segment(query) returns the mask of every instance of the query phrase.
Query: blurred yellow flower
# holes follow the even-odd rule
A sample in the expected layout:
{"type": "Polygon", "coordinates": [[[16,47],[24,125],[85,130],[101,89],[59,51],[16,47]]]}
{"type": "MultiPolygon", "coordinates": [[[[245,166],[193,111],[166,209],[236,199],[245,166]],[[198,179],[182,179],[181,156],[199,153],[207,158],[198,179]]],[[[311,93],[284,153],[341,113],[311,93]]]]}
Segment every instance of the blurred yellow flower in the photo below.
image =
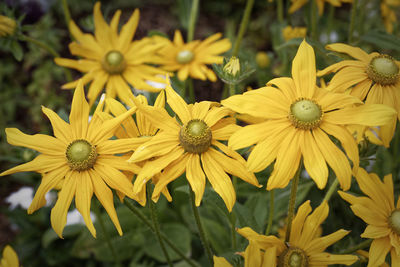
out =
{"type": "MultiPolygon", "coordinates": [[[[91,82],[87,96],[89,100],[89,104],[91,107],[105,86],[107,97],[115,98],[117,96],[124,102],[128,104],[133,95],[131,90],[130,85],[137,89],[153,92],[158,92],[161,90],[146,83],[146,81],[163,82],[164,78],[156,76],[166,72],[150,64],[159,63],[159,58],[155,53],[164,43],[155,42],[153,38],[146,38],[136,41],[131,41],[134,35],[139,21],[139,10],[136,9],[128,21],[121,29],[118,35],[118,27],[121,11],[119,10],[115,13],[111,21],[110,26],[106,23],[100,10],[100,2],[97,2],[94,7],[94,13],[95,35],[87,34],[82,33],[73,21],[70,22],[70,31],[75,40],[69,45],[70,53],[83,58],[76,60],[61,58],[56,58],[55,61],[58,65],[75,69],[85,74],[82,78],[84,84],[91,82]]],[[[63,89],[70,89],[76,87],[77,81],[64,84],[63,89]]]]}
{"type": "Polygon", "coordinates": [[[283,30],[283,32],[282,33],[285,40],[286,41],[288,41],[295,38],[302,38],[306,37],[307,29],[306,27],[296,27],[286,26],[283,30]]]}
{"type": "Polygon", "coordinates": [[[395,9],[399,7],[400,5],[400,0],[382,0],[380,5],[381,11],[381,15],[383,19],[385,28],[388,33],[392,33],[393,31],[393,24],[397,21],[395,9]]]}
{"type": "Polygon", "coordinates": [[[204,41],[196,40],[185,44],[180,31],[176,29],[173,41],[172,42],[166,38],[158,37],[165,40],[166,44],[159,52],[163,59],[163,67],[165,70],[174,72],[177,71],[179,80],[183,81],[187,79],[189,76],[196,79],[204,80],[208,79],[214,82],[218,79],[211,69],[207,68],[206,64],[221,64],[223,61],[223,57],[218,55],[227,51],[231,48],[231,44],[228,38],[219,40],[223,34],[217,33],[205,39],[204,41]]]}
{"type": "Polygon", "coordinates": [[[3,250],[2,257],[0,261],[0,267],[20,267],[18,257],[16,253],[11,246],[7,245],[6,245],[3,250]]]}
{"type": "Polygon", "coordinates": [[[42,174],[42,181],[28,210],[29,215],[46,204],[45,194],[57,185],[61,183],[61,190],[58,195],[58,199],[51,211],[51,223],[54,230],[61,238],[66,222],[67,213],[72,200],[75,195],[75,204],[77,209],[81,213],[88,228],[92,235],[97,236],[90,215],[91,197],[95,194],[110,216],[120,235],[122,232],[114,206],[113,195],[109,187],[120,191],[133,199],[133,185],[119,170],[124,170],[137,173],[141,170],[136,164],[127,164],[126,159],[113,155],[131,151],[132,139],[109,140],[114,134],[115,129],[119,126],[121,122],[133,113],[135,108],[103,123],[98,114],[102,105],[100,103],[89,124],[88,120],[90,108],[85,99],[82,80],[78,85],[75,90],[68,124],[63,120],[52,110],[42,107],[42,111],[49,119],[53,127],[55,137],[40,134],[32,135],[25,134],[15,128],[7,128],[6,131],[8,143],[36,150],[41,153],[34,160],[0,173],[0,177],[18,172],[34,171],[42,174]]]}
{"type": "Polygon", "coordinates": [[[334,93],[316,86],[316,78],[315,57],[313,48],[303,40],[292,63],[292,78],[287,77],[274,79],[267,83],[267,87],[247,92],[242,95],[236,95],[222,101],[222,104],[241,114],[246,114],[261,120],[257,123],[246,126],[240,129],[231,136],[228,143],[229,147],[236,150],[256,144],[248,157],[247,166],[250,171],[257,172],[261,171],[275,160],[274,169],[267,182],[267,190],[286,187],[297,171],[301,158],[303,159],[304,167],[320,189],[326,186],[328,175],[327,163],[333,169],[343,189],[347,191],[350,187],[352,172],[348,158],[352,161],[354,168],[358,168],[359,162],[359,157],[357,145],[353,137],[345,126],[351,124],[370,125],[382,125],[391,120],[396,113],[393,109],[383,105],[363,105],[359,99],[350,95],[334,93]],[[330,135],[338,139],[344,148],[344,152],[330,139],[330,135]]]}
{"type": "MultiPolygon", "coordinates": [[[[322,15],[323,13],[325,2],[326,2],[336,7],[340,7],[342,3],[351,3],[354,1],[352,0],[313,0],[311,1],[316,1],[317,7],[318,7],[319,15],[322,15]]],[[[291,0],[292,4],[289,9],[289,13],[291,14],[298,10],[299,9],[309,1],[310,0],[291,0]]]]}
{"type": "Polygon", "coordinates": [[[230,58],[227,64],[223,67],[223,71],[234,76],[236,76],[240,71],[240,63],[238,58],[233,56],[233,57],[230,58]]]}
{"type": "MultiPolygon", "coordinates": [[[[375,52],[368,54],[359,48],[339,43],[327,45],[326,48],[333,51],[348,54],[356,60],[344,60],[338,63],[332,65],[317,73],[319,77],[331,73],[335,73],[327,89],[337,93],[342,93],[351,87],[350,94],[358,98],[366,103],[372,103],[383,104],[393,108],[397,111],[397,117],[400,121],[400,62],[388,55],[375,52]]],[[[395,131],[397,119],[393,118],[389,123],[377,129],[377,133],[382,140],[383,144],[388,147],[395,131]]]]}
{"type": "Polygon", "coordinates": [[[256,61],[257,65],[261,68],[265,68],[269,66],[270,64],[270,59],[267,53],[261,51],[256,54],[256,61]]]}
{"type": "Polygon", "coordinates": [[[235,124],[235,119],[229,116],[232,112],[227,108],[216,106],[216,103],[205,101],[189,105],[176,93],[168,82],[166,89],[167,101],[169,105],[176,114],[175,118],[171,117],[165,109],[142,105],[136,101],[138,107],[152,124],[161,130],[152,139],[136,149],[129,161],[137,163],[154,157],[154,160],[146,162],[134,183],[134,193],[138,194],[145,186],[147,181],[156,174],[163,170],[159,179],[154,188],[153,197],[158,195],[167,185],[186,171],[186,177],[195,195],[195,202],[198,207],[203,197],[207,177],[211,185],[224,201],[229,211],[231,211],[236,199],[236,194],[230,178],[227,173],[234,175],[256,186],[260,186],[254,174],[246,169],[244,159],[238,154],[217,140],[226,140],[240,127],[235,124]]]}
{"type": "Polygon", "coordinates": [[[4,37],[10,35],[11,35],[14,33],[16,26],[16,21],[6,16],[0,15],[0,37],[4,37]]]}
{"type": "Polygon", "coordinates": [[[385,175],[383,183],[375,173],[368,174],[364,169],[360,168],[355,176],[361,191],[365,193],[368,197],[357,197],[350,194],[339,191],[340,196],[345,200],[351,204],[351,208],[355,215],[365,221],[369,225],[361,235],[362,238],[369,238],[373,239],[369,252],[369,260],[368,267],[373,267],[382,265],[385,261],[386,256],[390,251],[392,266],[399,266],[400,262],[400,200],[395,207],[392,175],[385,175]]]}

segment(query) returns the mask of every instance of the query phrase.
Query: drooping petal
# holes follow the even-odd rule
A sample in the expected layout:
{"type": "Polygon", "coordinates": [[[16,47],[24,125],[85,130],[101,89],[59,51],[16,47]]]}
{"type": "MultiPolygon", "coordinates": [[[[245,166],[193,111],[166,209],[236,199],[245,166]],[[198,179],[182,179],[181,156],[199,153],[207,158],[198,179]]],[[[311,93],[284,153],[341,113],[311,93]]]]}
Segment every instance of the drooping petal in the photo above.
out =
{"type": "Polygon", "coordinates": [[[352,47],[352,46],[340,43],[333,43],[335,44],[330,44],[326,46],[326,49],[334,51],[341,53],[345,53],[349,55],[354,58],[358,59],[364,62],[369,63],[369,58],[368,54],[361,49],[357,47],[352,47]]]}
{"type": "Polygon", "coordinates": [[[260,248],[256,242],[250,241],[249,240],[249,244],[245,250],[244,255],[245,260],[244,267],[256,267],[261,266],[262,260],[261,256],[261,252],[260,248]]]}
{"type": "Polygon", "coordinates": [[[103,165],[98,163],[94,165],[94,171],[101,176],[101,178],[105,181],[108,186],[123,193],[129,197],[132,198],[134,197],[133,192],[133,186],[131,183],[123,173],[113,167],[109,165],[103,165]]]}
{"type": "Polygon", "coordinates": [[[383,238],[375,239],[374,239],[370,247],[369,254],[369,258],[368,267],[372,267],[379,266],[385,262],[386,255],[387,255],[391,248],[391,245],[388,237],[383,238]]]}
{"type": "Polygon", "coordinates": [[[312,209],[310,205],[310,201],[308,200],[307,200],[299,207],[296,215],[293,220],[292,225],[290,238],[293,240],[300,240],[301,235],[303,230],[304,222],[309,214],[311,213],[312,209]]]}
{"type": "Polygon", "coordinates": [[[195,194],[195,202],[196,206],[199,206],[203,196],[205,188],[206,181],[205,179],[205,175],[201,167],[200,162],[200,155],[198,154],[194,154],[190,153],[189,155],[188,153],[188,160],[186,164],[186,177],[189,183],[191,188],[195,194]]]}
{"type": "Polygon", "coordinates": [[[274,236],[267,236],[256,233],[254,230],[249,227],[245,227],[243,228],[237,229],[237,232],[244,237],[250,241],[256,241],[262,249],[266,250],[267,249],[271,247],[277,247],[278,251],[277,250],[278,254],[283,251],[286,247],[286,246],[283,241],[274,236]]]}
{"type": "Polygon", "coordinates": [[[90,216],[90,211],[91,201],[93,193],[93,187],[91,179],[87,171],[82,171],[84,172],[80,172],[80,176],[76,180],[77,184],[76,185],[76,190],[75,199],[76,207],[82,216],[89,230],[94,237],[96,237],[96,231],[90,216]]]}

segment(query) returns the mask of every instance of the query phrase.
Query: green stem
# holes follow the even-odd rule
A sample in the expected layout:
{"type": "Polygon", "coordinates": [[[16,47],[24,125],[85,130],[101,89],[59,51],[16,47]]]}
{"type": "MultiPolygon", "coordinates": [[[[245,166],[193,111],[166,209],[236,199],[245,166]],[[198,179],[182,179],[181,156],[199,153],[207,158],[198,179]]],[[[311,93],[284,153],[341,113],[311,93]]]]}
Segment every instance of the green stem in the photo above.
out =
{"type": "Polygon", "coordinates": [[[241,22],[240,25],[239,31],[234,44],[233,52],[232,56],[237,56],[239,51],[240,44],[242,40],[248,24],[251,13],[252,8],[254,4],[254,0],[247,0],[247,1],[243,17],[241,22]]]}
{"type": "Polygon", "coordinates": [[[38,40],[32,38],[26,35],[21,35],[20,38],[21,41],[24,41],[29,42],[40,47],[48,52],[54,57],[59,57],[59,54],[52,48],[46,44],[38,40]]]}
{"type": "Polygon", "coordinates": [[[365,15],[368,11],[366,13],[367,5],[367,0],[361,0],[360,5],[361,8],[358,13],[359,21],[358,19],[359,24],[358,28],[359,34],[361,37],[364,33],[364,25],[365,15]]]}
{"type": "Polygon", "coordinates": [[[198,11],[199,1],[200,0],[193,0],[192,3],[190,15],[189,21],[189,25],[187,38],[187,42],[191,42],[193,40],[194,36],[195,25],[198,11]]]}
{"type": "MultiPolygon", "coordinates": [[[[125,198],[124,203],[143,223],[148,226],[153,233],[155,233],[155,231],[154,227],[149,219],[144,215],[142,213],[138,208],[133,205],[129,199],[125,198]]],[[[160,232],[162,238],[167,244],[175,252],[185,261],[191,266],[193,267],[197,267],[197,265],[190,259],[186,256],[184,254],[181,250],[177,248],[173,242],[169,240],[169,239],[166,235],[161,232],[161,234],[160,232]]]]}
{"type": "Polygon", "coordinates": [[[237,246],[236,229],[236,217],[234,213],[235,212],[231,212],[229,217],[231,225],[231,229],[232,243],[232,247],[235,252],[237,250],[237,246]]]}
{"type": "Polygon", "coordinates": [[[189,99],[189,103],[195,103],[195,93],[194,91],[193,80],[190,78],[187,79],[188,87],[188,91],[189,89],[188,95],[189,99]]]}
{"type": "Polygon", "coordinates": [[[146,188],[147,192],[147,200],[149,204],[151,213],[151,216],[153,223],[155,233],[158,240],[161,248],[169,266],[172,267],[173,267],[173,265],[166,249],[160,233],[160,227],[157,216],[157,212],[156,207],[151,198],[151,191],[150,184],[147,184],[146,188]]]}
{"type": "Polygon", "coordinates": [[[274,214],[274,189],[273,189],[269,192],[270,194],[270,200],[269,213],[268,224],[265,233],[265,235],[269,235],[272,226],[274,214]]]}
{"type": "Polygon", "coordinates": [[[190,189],[190,196],[192,207],[192,208],[196,223],[199,233],[200,239],[202,243],[204,249],[206,253],[210,266],[213,266],[213,258],[210,246],[206,237],[201,221],[199,213],[198,208],[195,203],[195,198],[193,190],[190,189]]]}
{"type": "Polygon", "coordinates": [[[292,222],[294,215],[294,211],[296,199],[297,189],[299,181],[299,179],[302,167],[301,164],[300,164],[295,176],[292,181],[291,193],[290,196],[288,209],[287,226],[285,238],[285,242],[289,242],[291,231],[292,222]]]}
{"type": "Polygon", "coordinates": [[[69,9],[67,0],[62,0],[62,4],[63,8],[64,16],[66,23],[66,24],[69,29],[69,23],[71,20],[70,10],[69,9]]]}
{"type": "Polygon", "coordinates": [[[363,249],[367,247],[372,243],[373,239],[369,239],[367,240],[366,240],[357,245],[342,251],[341,254],[349,254],[361,249],[363,249]]]}
{"type": "Polygon", "coordinates": [[[284,19],[283,3],[283,0],[278,0],[277,3],[277,7],[278,19],[279,23],[283,23],[284,19]]]}
{"type": "Polygon", "coordinates": [[[317,9],[316,0],[312,0],[311,3],[311,37],[315,40],[317,40],[317,16],[318,12],[317,9]]]}
{"type": "Polygon", "coordinates": [[[117,255],[117,253],[111,241],[110,236],[109,236],[104,223],[103,218],[100,211],[99,205],[96,201],[94,206],[93,204],[93,209],[95,213],[97,221],[99,222],[100,226],[106,240],[106,242],[113,256],[115,262],[117,266],[121,266],[119,258],[117,255]]]}
{"type": "Polygon", "coordinates": [[[331,41],[331,34],[333,27],[334,21],[333,23],[335,11],[335,6],[331,5],[329,5],[329,9],[328,22],[328,28],[327,32],[328,42],[329,44],[331,41]]]}
{"type": "Polygon", "coordinates": [[[351,18],[349,32],[348,38],[348,42],[350,45],[353,41],[353,35],[354,29],[357,10],[357,6],[358,0],[353,0],[352,7],[351,18]]]}
{"type": "Polygon", "coordinates": [[[334,192],[335,193],[337,191],[338,183],[339,185],[339,181],[336,177],[334,181],[330,186],[330,187],[325,196],[322,202],[327,201],[325,202],[329,202],[330,199],[334,192]]]}
{"type": "Polygon", "coordinates": [[[232,96],[236,94],[236,85],[234,84],[229,84],[229,96],[232,96]]]}

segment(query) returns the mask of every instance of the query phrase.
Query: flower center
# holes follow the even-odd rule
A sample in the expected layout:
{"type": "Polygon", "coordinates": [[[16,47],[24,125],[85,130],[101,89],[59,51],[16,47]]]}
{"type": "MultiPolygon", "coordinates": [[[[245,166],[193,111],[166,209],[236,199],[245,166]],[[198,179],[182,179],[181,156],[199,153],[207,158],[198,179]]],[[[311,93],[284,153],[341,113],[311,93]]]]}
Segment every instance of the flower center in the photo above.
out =
{"type": "Polygon", "coordinates": [[[278,267],[308,267],[308,257],[302,249],[295,247],[290,247],[285,250],[279,257],[278,267]]]}
{"type": "Polygon", "coordinates": [[[120,52],[115,50],[110,50],[104,57],[102,61],[102,66],[104,70],[110,74],[118,74],[122,73],[125,69],[126,67],[126,63],[124,57],[120,52]]]}
{"type": "Polygon", "coordinates": [[[381,85],[389,85],[394,84],[398,81],[399,77],[399,67],[391,56],[383,54],[373,58],[369,64],[366,72],[369,78],[375,82],[381,85]]]}
{"type": "Polygon", "coordinates": [[[389,224],[393,231],[400,235],[400,209],[397,209],[393,211],[389,218],[389,224]]]}
{"type": "Polygon", "coordinates": [[[193,52],[189,50],[182,50],[177,54],[176,59],[180,64],[185,64],[191,62],[193,60],[194,56],[193,52]]]}
{"type": "Polygon", "coordinates": [[[68,145],[66,152],[66,156],[68,164],[72,170],[77,171],[83,171],[88,169],[92,167],[96,161],[97,155],[96,148],[87,141],[83,139],[77,139],[68,145]]]}
{"type": "Polygon", "coordinates": [[[296,128],[299,128],[304,130],[308,130],[313,129],[319,126],[322,121],[323,113],[321,107],[313,100],[301,98],[295,102],[290,106],[290,110],[288,118],[296,128]]]}
{"type": "Polygon", "coordinates": [[[205,122],[199,119],[193,119],[183,126],[180,131],[179,138],[181,144],[184,148],[186,152],[199,154],[207,151],[211,144],[212,138],[212,134],[211,130],[205,122]]]}

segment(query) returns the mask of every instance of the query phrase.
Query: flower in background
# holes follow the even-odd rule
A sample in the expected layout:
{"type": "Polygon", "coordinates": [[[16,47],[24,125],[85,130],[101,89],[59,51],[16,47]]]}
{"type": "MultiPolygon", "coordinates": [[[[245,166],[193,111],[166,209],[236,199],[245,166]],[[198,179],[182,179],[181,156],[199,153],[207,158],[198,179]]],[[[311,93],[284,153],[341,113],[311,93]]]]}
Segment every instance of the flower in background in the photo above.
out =
{"type": "MultiPolygon", "coordinates": [[[[350,265],[357,261],[358,257],[354,255],[337,255],[325,252],[325,249],[340,240],[350,232],[342,229],[326,236],[320,236],[317,234],[319,227],[326,219],[329,213],[329,206],[325,201],[311,213],[310,201],[307,201],[299,207],[297,214],[294,218],[292,223],[290,239],[287,243],[272,235],[268,236],[262,235],[257,233],[249,227],[245,227],[237,230],[239,234],[248,239],[249,243],[244,253],[241,253],[245,261],[245,266],[259,267],[294,266],[325,266],[335,264],[341,264],[350,265]]],[[[226,260],[220,259],[216,259],[214,267],[220,267],[231,266],[226,260]]]]}
{"type": "Polygon", "coordinates": [[[11,35],[14,33],[16,26],[16,21],[6,16],[0,15],[0,37],[4,37],[10,35],[11,35]]]}
{"type": "MultiPolygon", "coordinates": [[[[87,34],[82,33],[73,21],[70,22],[70,31],[72,35],[76,40],[69,45],[70,53],[83,58],[76,60],[61,58],[56,58],[55,61],[58,65],[75,69],[86,74],[82,78],[84,84],[91,82],[87,96],[91,107],[105,86],[107,96],[113,98],[117,96],[125,103],[129,103],[129,99],[133,97],[130,85],[137,89],[153,92],[158,92],[161,90],[151,86],[145,81],[163,82],[164,80],[156,75],[165,74],[165,71],[151,65],[159,63],[160,59],[156,54],[156,51],[165,44],[156,42],[154,38],[146,38],[136,41],[132,41],[134,35],[139,21],[139,10],[136,9],[128,21],[121,29],[120,33],[118,33],[118,28],[121,11],[119,10],[115,13],[111,21],[110,26],[106,23],[100,10],[100,2],[97,2],[94,7],[94,13],[95,35],[87,34]]],[[[76,87],[78,81],[74,81],[63,85],[63,89],[71,89],[76,87]]]]}
{"type": "Polygon", "coordinates": [[[393,24],[397,21],[395,9],[399,7],[400,5],[400,1],[398,0],[382,0],[380,5],[381,11],[381,15],[383,19],[385,28],[388,33],[392,33],[393,31],[393,24]]]}
{"type": "Polygon", "coordinates": [[[362,192],[369,197],[357,197],[347,193],[339,191],[340,196],[345,200],[351,204],[351,208],[355,215],[365,221],[369,225],[361,235],[362,238],[369,238],[373,239],[369,252],[369,260],[368,267],[381,266],[385,261],[386,256],[390,251],[392,266],[399,266],[400,262],[400,200],[397,201],[397,205],[395,207],[393,188],[393,184],[392,175],[385,175],[383,183],[375,173],[368,174],[364,169],[360,168],[355,176],[358,184],[362,192]]]}
{"type": "Polygon", "coordinates": [[[183,81],[187,79],[189,76],[196,79],[204,80],[208,79],[214,82],[218,79],[217,78],[213,71],[205,66],[208,64],[221,64],[223,61],[223,57],[218,55],[229,50],[231,46],[229,39],[225,38],[221,40],[222,34],[218,33],[206,38],[204,41],[196,40],[185,44],[180,31],[176,30],[173,41],[172,42],[166,38],[158,37],[158,39],[163,39],[166,45],[158,51],[163,59],[163,68],[168,71],[174,72],[177,71],[179,80],[183,81]]]}
{"type": "Polygon", "coordinates": [[[2,257],[0,261],[0,267],[20,267],[18,257],[16,253],[11,246],[7,245],[6,245],[3,250],[2,257]]]}
{"type": "Polygon", "coordinates": [[[55,137],[40,134],[32,135],[25,134],[15,128],[7,128],[6,131],[8,143],[37,150],[41,154],[31,161],[0,173],[0,176],[26,171],[34,171],[42,174],[42,180],[28,210],[29,215],[46,204],[45,194],[58,185],[62,186],[57,201],[51,212],[51,224],[56,233],[62,238],[62,233],[66,223],[67,213],[73,198],[75,197],[75,206],[82,215],[87,226],[92,235],[96,237],[96,231],[90,216],[90,206],[93,193],[95,194],[110,216],[120,235],[123,235],[114,206],[113,195],[109,187],[120,191],[133,198],[132,184],[120,170],[125,170],[137,173],[141,169],[136,165],[127,163],[124,158],[113,155],[130,152],[132,143],[132,139],[109,140],[114,134],[115,129],[119,126],[121,122],[133,113],[135,108],[113,119],[103,122],[98,115],[102,107],[102,103],[98,106],[89,124],[88,120],[90,108],[85,99],[82,81],[80,81],[74,93],[69,120],[69,124],[64,121],[52,110],[42,107],[42,111],[49,119],[53,127],[55,137]]]}
{"type": "Polygon", "coordinates": [[[153,158],[153,160],[146,162],[134,183],[134,193],[137,194],[142,191],[149,179],[161,172],[159,180],[156,184],[153,193],[153,197],[158,195],[167,185],[186,171],[186,177],[195,195],[195,204],[199,206],[203,196],[207,177],[212,186],[224,201],[229,211],[231,211],[236,199],[236,194],[230,178],[227,173],[234,175],[256,186],[260,186],[254,174],[246,169],[244,159],[238,154],[217,140],[226,140],[241,126],[235,125],[235,118],[229,117],[231,111],[212,102],[204,101],[188,105],[172,88],[167,77],[167,85],[166,90],[167,102],[177,116],[173,119],[165,109],[143,105],[136,101],[136,105],[152,124],[161,130],[151,140],[138,147],[132,155],[129,161],[137,163],[153,158]]]}
{"type": "Polygon", "coordinates": [[[353,137],[347,129],[345,125],[356,124],[372,126],[386,124],[395,116],[395,112],[392,108],[382,105],[363,105],[359,99],[350,95],[334,93],[316,86],[315,54],[312,47],[303,40],[292,63],[292,78],[287,77],[273,79],[265,87],[247,92],[242,95],[236,95],[222,101],[222,104],[241,114],[246,114],[259,119],[256,123],[241,128],[231,136],[228,143],[229,147],[236,150],[256,144],[248,157],[247,166],[250,171],[258,172],[264,169],[276,159],[273,172],[268,180],[267,190],[286,187],[298,169],[301,157],[303,159],[304,167],[320,189],[326,186],[328,175],[327,163],[333,169],[343,189],[347,191],[350,187],[352,172],[348,158],[352,161],[354,169],[358,168],[359,162],[358,147],[353,137]],[[344,152],[330,139],[330,135],[339,140],[342,145],[344,152]]]}
{"type": "MultiPolygon", "coordinates": [[[[363,101],[370,104],[374,103],[386,105],[393,108],[397,111],[397,117],[400,121],[400,62],[388,55],[374,52],[369,54],[359,48],[339,43],[327,45],[326,48],[333,51],[348,54],[356,60],[344,60],[338,63],[332,65],[317,73],[319,77],[333,72],[335,74],[329,84],[327,89],[337,93],[342,93],[351,87],[349,93],[363,101]]],[[[384,145],[388,147],[395,131],[397,119],[393,118],[389,123],[376,130],[384,145]]]]}
{"type": "MultiPolygon", "coordinates": [[[[313,0],[311,1],[316,1],[317,7],[318,7],[319,15],[322,15],[323,13],[325,2],[327,2],[332,5],[336,7],[340,7],[342,3],[351,3],[354,1],[352,0],[313,0]]],[[[291,0],[292,4],[289,9],[289,13],[291,14],[298,10],[299,9],[309,1],[307,0],[291,0]]]]}
{"type": "Polygon", "coordinates": [[[223,67],[223,71],[233,76],[236,76],[240,71],[240,63],[238,58],[234,56],[230,58],[227,64],[223,67]]]}
{"type": "Polygon", "coordinates": [[[305,27],[296,27],[286,26],[283,30],[283,32],[282,33],[285,41],[288,41],[295,38],[305,38],[307,33],[307,28],[305,27]]]}
{"type": "Polygon", "coordinates": [[[266,52],[260,51],[261,52],[257,52],[256,57],[256,62],[258,66],[258,67],[262,68],[266,68],[270,65],[270,61],[271,61],[269,56],[266,52]]]}

